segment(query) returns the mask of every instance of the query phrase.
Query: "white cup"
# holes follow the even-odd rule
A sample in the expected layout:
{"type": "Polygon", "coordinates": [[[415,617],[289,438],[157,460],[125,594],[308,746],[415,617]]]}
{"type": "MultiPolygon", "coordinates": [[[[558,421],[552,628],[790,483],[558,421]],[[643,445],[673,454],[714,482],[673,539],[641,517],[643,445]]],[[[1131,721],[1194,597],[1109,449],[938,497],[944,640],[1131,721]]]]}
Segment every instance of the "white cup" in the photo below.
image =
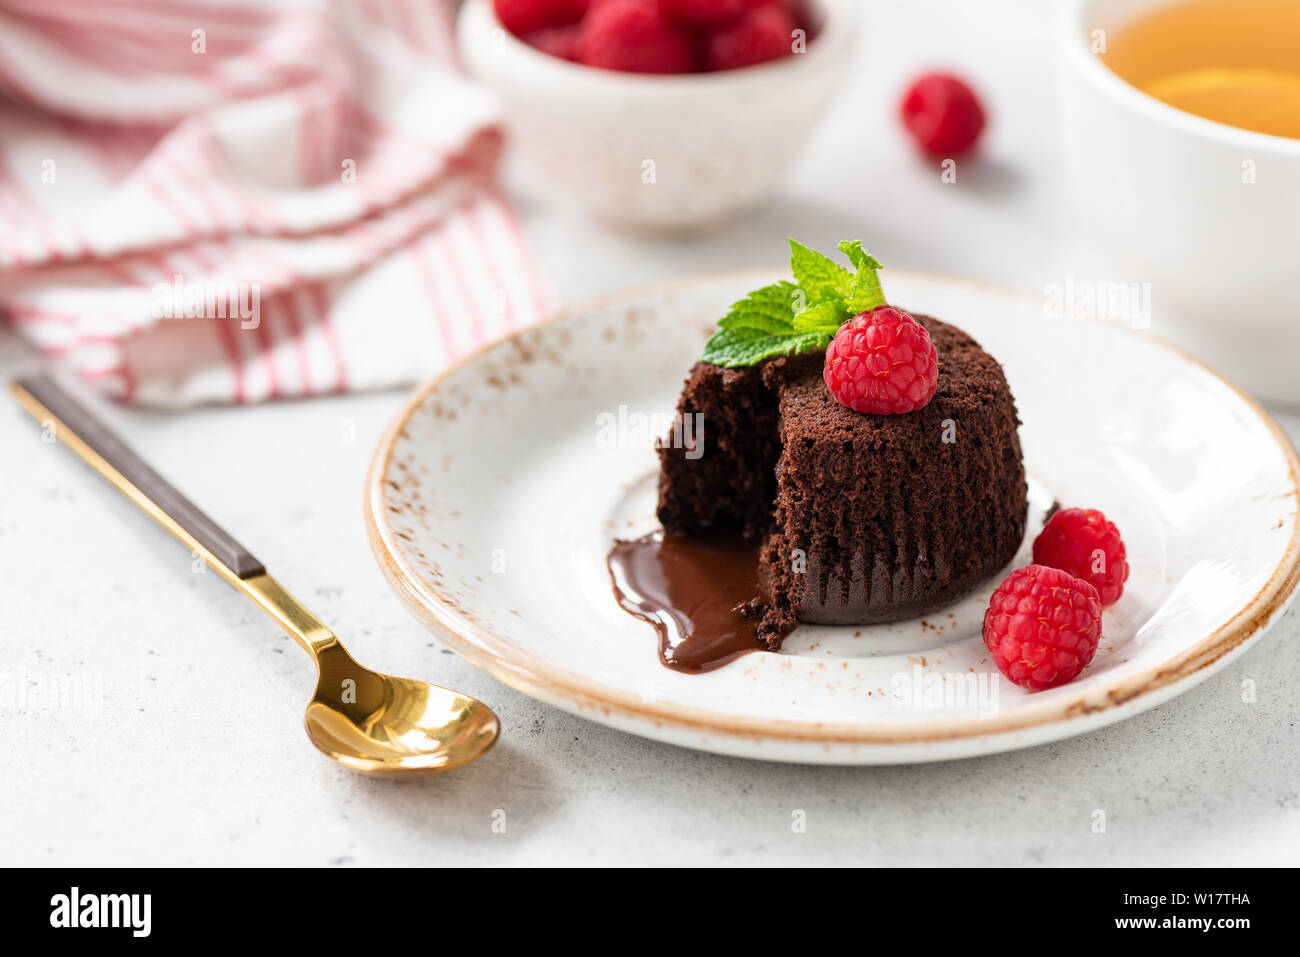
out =
{"type": "Polygon", "coordinates": [[[1068,173],[1081,226],[1114,276],[1135,283],[1149,283],[1155,331],[1181,344],[1222,371],[1243,388],[1270,402],[1300,405],[1300,140],[1237,129],[1175,109],[1139,91],[1110,70],[1093,46],[1142,14],[1181,0],[1068,0],[1063,9],[1059,40],[1063,48],[1065,141],[1068,173]]]}

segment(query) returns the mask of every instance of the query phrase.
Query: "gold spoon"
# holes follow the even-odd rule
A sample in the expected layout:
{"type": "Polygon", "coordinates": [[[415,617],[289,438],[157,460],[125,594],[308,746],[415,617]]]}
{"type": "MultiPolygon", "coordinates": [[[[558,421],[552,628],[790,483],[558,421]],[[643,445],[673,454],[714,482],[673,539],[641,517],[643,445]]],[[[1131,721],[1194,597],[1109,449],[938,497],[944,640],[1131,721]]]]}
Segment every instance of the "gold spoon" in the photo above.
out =
{"type": "Polygon", "coordinates": [[[103,423],[47,374],[17,379],[11,387],[20,404],[48,430],[205,561],[228,582],[268,612],[313,658],[318,668],[318,686],[303,718],[309,738],[318,749],[348,768],[376,776],[405,777],[448,770],[471,762],[491,747],[499,733],[499,721],[491,709],[474,698],[430,684],[373,672],[356,663],[335,635],[268,574],[263,565],[133,452],[103,423]]]}

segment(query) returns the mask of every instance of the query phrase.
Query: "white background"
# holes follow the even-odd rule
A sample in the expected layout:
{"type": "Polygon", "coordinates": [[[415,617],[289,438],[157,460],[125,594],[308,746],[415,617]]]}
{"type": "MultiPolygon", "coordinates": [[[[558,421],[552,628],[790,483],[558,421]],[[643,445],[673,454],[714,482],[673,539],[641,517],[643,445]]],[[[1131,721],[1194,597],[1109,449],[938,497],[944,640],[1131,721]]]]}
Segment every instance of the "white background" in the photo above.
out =
{"type": "MultiPolygon", "coordinates": [[[[771,765],[690,752],[632,737],[566,715],[505,688],[446,651],[414,622],[385,584],[366,544],[362,518],[362,480],[372,448],[403,397],[389,393],[172,415],[113,409],[106,413],[140,451],[238,536],[370,666],[455,687],[488,701],[503,719],[503,739],[483,760],[451,774],[419,783],[370,781],[346,772],[313,751],[300,725],[315,675],[304,653],[212,573],[193,574],[188,553],[62,448],[40,444],[35,426],[7,400],[0,400],[0,672],[101,674],[104,709],[0,713],[0,864],[305,864],[309,865],[603,863],[700,864],[1295,864],[1300,856],[1299,620],[1294,609],[1241,661],[1168,705],[1086,737],[1006,755],[937,765],[853,769],[771,765]],[[1240,681],[1256,681],[1258,702],[1241,702],[1240,681]],[[791,833],[794,810],[806,811],[807,833],[791,833]],[[495,810],[506,811],[506,834],[490,829],[495,810]],[[1106,812],[1106,834],[1091,831],[1096,808],[1106,812]]],[[[823,248],[859,236],[886,266],[952,273],[1041,292],[1046,283],[1097,277],[1105,258],[1074,241],[1060,177],[1051,4],[1033,1],[909,2],[867,4],[863,59],[784,189],[766,209],[705,238],[670,241],[615,236],[579,219],[513,160],[510,179],[527,229],[563,301],[661,278],[778,262],[786,234],[823,248]],[[907,78],[930,64],[956,68],[977,83],[993,115],[982,162],[962,165],[955,187],[911,152],[895,124],[894,105],[907,78]]],[[[0,373],[19,361],[12,337],[2,334],[0,373]]],[[[1300,436],[1300,418],[1281,417],[1293,437],[1300,436]]]]}

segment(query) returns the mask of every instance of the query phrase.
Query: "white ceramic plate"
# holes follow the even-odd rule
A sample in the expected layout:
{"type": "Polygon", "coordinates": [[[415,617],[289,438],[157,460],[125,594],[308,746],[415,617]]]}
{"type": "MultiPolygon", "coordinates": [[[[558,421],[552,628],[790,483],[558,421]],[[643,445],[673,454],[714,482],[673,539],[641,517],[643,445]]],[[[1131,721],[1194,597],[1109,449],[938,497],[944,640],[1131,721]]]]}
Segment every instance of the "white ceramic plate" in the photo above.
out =
{"type": "Polygon", "coordinates": [[[622,294],[576,309],[480,352],[417,391],[379,445],[368,480],[368,520],[374,552],[401,597],[449,646],[503,682],[562,709],[637,734],[704,750],[776,760],[824,763],[893,763],[955,758],[1017,748],[1083,733],[1161,703],[1206,678],[1245,650],[1284,609],[1300,577],[1297,456],[1289,441],[1257,405],[1194,360],[1155,339],[1106,322],[1050,318],[1041,300],[985,286],[893,271],[883,274],[890,301],[961,325],[1002,362],[1019,406],[1034,518],[1048,502],[1100,508],[1119,524],[1133,569],[1121,601],[1104,613],[1104,637],[1093,662],[1075,682],[1046,692],[1026,693],[998,675],[979,636],[983,605],[996,580],[957,606],[921,621],[867,628],[802,626],[778,654],[758,652],[703,675],[678,674],[659,664],[654,629],[624,613],[615,602],[604,558],[613,539],[652,531],[657,463],[652,446],[671,412],[687,371],[724,307],[774,275],[765,271],[687,281],[622,294]]]}

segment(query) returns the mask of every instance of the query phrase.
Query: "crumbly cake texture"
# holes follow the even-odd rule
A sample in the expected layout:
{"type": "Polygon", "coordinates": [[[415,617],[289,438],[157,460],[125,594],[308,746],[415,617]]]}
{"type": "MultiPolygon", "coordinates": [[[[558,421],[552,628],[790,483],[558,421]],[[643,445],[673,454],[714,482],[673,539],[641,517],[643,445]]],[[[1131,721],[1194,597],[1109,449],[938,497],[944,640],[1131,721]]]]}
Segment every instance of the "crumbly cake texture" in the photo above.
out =
{"type": "Polygon", "coordinates": [[[822,380],[823,351],[770,359],[754,367],[727,369],[700,362],[692,368],[678,403],[677,415],[703,414],[703,454],[693,459],[667,441],[661,444],[658,517],[668,533],[684,535],[723,528],[762,538],[760,577],[770,600],[756,628],[761,641],[775,651],[797,623],[870,624],[914,618],[950,604],[1011,562],[1023,539],[1027,514],[1027,494],[1014,401],[1000,365],[962,330],[927,316],[914,316],[931,334],[938,356],[939,376],[934,400],[918,411],[896,415],[866,415],[837,403],[822,380]]]}

